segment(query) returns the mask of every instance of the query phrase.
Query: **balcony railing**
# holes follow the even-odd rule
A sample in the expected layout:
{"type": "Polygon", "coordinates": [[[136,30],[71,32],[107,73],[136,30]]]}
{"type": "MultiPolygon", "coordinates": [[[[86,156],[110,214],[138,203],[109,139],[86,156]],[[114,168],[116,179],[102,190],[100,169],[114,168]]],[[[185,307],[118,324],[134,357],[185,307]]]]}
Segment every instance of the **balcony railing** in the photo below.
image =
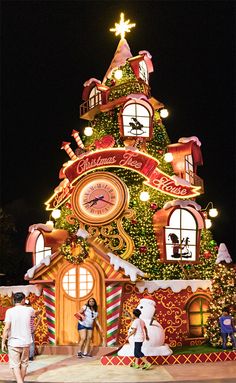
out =
{"type": "MultiPolygon", "coordinates": [[[[148,97],[150,97],[150,88],[148,84],[147,84],[142,81],[128,81],[130,82],[123,83],[119,85],[111,87],[108,92],[107,102],[113,101],[114,100],[133,93],[141,93],[147,96],[148,97]]],[[[101,97],[101,93],[98,93],[90,98],[82,104],[80,106],[80,117],[87,115],[89,115],[89,111],[92,111],[92,109],[96,108],[96,110],[100,109],[98,108],[102,103],[101,97]]],[[[91,115],[93,114],[92,112],[91,115]]]]}

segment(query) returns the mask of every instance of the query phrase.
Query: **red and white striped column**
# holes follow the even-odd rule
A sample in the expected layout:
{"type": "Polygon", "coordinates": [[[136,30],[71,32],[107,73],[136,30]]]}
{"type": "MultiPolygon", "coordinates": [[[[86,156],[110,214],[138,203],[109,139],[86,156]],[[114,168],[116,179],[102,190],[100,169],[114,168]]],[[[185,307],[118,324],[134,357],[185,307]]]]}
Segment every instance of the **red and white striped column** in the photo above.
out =
{"type": "Polygon", "coordinates": [[[121,301],[122,291],[122,287],[121,285],[116,283],[112,283],[112,284],[106,286],[106,293],[107,315],[107,346],[115,346],[117,338],[118,333],[119,321],[120,313],[121,301]]]}
{"type": "Polygon", "coordinates": [[[56,344],[55,329],[55,287],[49,287],[43,289],[43,293],[44,301],[46,309],[46,314],[48,329],[48,335],[49,343],[52,344],[56,344]]]}

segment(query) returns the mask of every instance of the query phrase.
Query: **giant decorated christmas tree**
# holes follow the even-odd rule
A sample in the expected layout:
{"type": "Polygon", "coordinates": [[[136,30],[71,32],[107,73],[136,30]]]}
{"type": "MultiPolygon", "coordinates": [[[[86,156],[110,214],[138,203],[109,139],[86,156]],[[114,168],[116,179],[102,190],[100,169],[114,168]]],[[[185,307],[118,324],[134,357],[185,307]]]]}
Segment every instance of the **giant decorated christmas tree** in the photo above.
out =
{"type": "Polygon", "coordinates": [[[197,166],[202,164],[200,142],[196,136],[180,138],[178,143],[171,145],[170,141],[161,117],[166,111],[163,104],[152,96],[149,82],[153,68],[150,52],[140,51],[137,56],[133,56],[124,35],[133,25],[126,22],[122,13],[120,23],[113,29],[121,38],[113,59],[102,81],[92,78],[84,82],[83,101],[80,110],[80,116],[89,123],[80,136],[76,130],[72,132],[77,144],[76,148],[72,149],[69,142],[63,142],[62,146],[70,157],[70,161],[64,164],[60,172],[61,183],[55,190],[54,194],[47,203],[47,209],[60,209],[61,215],[56,222],[56,228],[69,230],[70,236],[62,246],[61,251],[70,262],[81,263],[87,255],[87,243],[76,235],[79,228],[86,229],[91,236],[95,235],[107,248],[121,258],[127,260],[144,272],[147,279],[183,279],[196,277],[204,279],[211,277],[216,251],[216,244],[211,235],[205,228],[205,217],[201,211],[201,207],[195,202],[195,198],[203,192],[203,182],[197,175],[197,166]],[[160,221],[169,221],[168,214],[164,214],[171,207],[181,207],[176,214],[177,223],[165,225],[160,221]],[[189,207],[194,213],[194,218],[185,214],[189,207]]]}

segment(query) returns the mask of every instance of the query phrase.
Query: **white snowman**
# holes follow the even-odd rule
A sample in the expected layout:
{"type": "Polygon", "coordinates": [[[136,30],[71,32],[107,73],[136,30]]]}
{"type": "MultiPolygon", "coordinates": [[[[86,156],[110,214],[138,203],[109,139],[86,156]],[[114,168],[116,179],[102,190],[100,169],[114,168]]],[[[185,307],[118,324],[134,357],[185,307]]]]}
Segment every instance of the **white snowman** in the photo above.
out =
{"type": "MultiPolygon", "coordinates": [[[[140,302],[137,307],[141,312],[140,318],[144,321],[147,328],[149,340],[145,340],[143,343],[142,350],[145,356],[154,356],[161,355],[166,356],[172,354],[172,351],[167,344],[164,343],[165,335],[163,327],[153,318],[155,314],[156,308],[156,304],[155,300],[151,297],[145,297],[140,300],[140,302]]],[[[129,343],[125,344],[118,352],[118,356],[134,356],[134,340],[132,335],[129,339],[129,343]]]]}

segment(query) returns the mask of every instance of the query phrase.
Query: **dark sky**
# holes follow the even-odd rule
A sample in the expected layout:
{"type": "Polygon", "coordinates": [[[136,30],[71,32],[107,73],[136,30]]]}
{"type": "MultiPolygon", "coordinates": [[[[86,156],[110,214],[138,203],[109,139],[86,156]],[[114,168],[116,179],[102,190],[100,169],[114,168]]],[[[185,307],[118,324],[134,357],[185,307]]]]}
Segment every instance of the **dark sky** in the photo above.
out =
{"type": "Polygon", "coordinates": [[[69,157],[60,149],[62,141],[73,141],[70,131],[84,127],[86,122],[79,119],[79,106],[82,102],[83,83],[92,77],[102,80],[111,61],[119,41],[109,30],[119,18],[121,10],[125,13],[125,17],[136,23],[136,27],[126,36],[134,57],[141,50],[148,50],[152,55],[155,70],[150,79],[152,96],[163,102],[169,110],[171,116],[164,122],[172,144],[184,136],[197,136],[202,143],[204,166],[198,170],[205,183],[205,195],[196,200],[204,207],[211,200],[221,213],[213,222],[213,233],[217,243],[225,242],[232,257],[236,260],[235,197],[235,116],[234,112],[235,96],[235,2],[227,1],[41,1],[19,1],[1,1],[1,166],[2,206],[14,213],[22,241],[22,252],[29,224],[47,221],[48,215],[44,208],[44,203],[51,195],[59,182],[58,175],[60,167],[69,157]]]}

